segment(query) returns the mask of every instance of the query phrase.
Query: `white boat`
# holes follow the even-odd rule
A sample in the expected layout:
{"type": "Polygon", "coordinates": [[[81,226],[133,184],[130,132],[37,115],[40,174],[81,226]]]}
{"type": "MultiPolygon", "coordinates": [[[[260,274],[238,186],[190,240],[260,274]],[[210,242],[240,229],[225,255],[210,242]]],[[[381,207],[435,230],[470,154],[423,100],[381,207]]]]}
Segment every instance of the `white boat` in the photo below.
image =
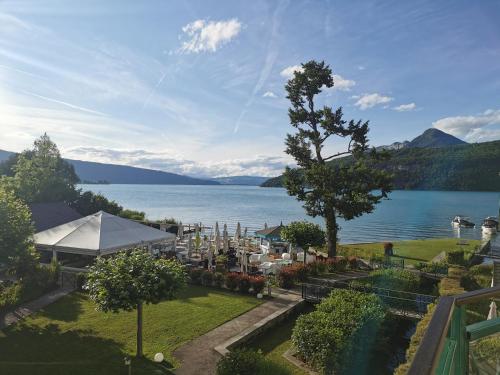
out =
{"type": "Polygon", "coordinates": [[[482,227],[482,232],[488,234],[493,234],[497,232],[498,228],[498,221],[496,217],[488,217],[483,220],[482,227]]]}
{"type": "Polygon", "coordinates": [[[476,225],[472,222],[471,222],[469,218],[462,216],[458,215],[452,220],[451,224],[455,227],[456,227],[474,228],[475,226],[476,225]]]}

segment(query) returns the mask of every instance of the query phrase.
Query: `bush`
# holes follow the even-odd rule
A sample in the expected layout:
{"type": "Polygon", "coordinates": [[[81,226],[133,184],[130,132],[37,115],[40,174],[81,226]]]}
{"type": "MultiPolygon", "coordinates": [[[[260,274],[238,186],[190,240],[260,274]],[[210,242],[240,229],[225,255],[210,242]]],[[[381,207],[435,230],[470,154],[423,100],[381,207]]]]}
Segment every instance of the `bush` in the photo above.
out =
{"type": "Polygon", "coordinates": [[[297,320],[292,335],[292,341],[298,351],[300,357],[314,368],[324,374],[338,373],[347,374],[364,373],[363,369],[358,366],[366,366],[366,354],[371,348],[381,323],[385,315],[385,311],[382,303],[378,297],[374,295],[348,290],[337,289],[333,291],[329,297],[319,304],[314,312],[300,316],[297,320]]]}
{"type": "Polygon", "coordinates": [[[448,264],[450,264],[464,266],[466,263],[464,255],[464,251],[460,250],[456,251],[451,251],[446,254],[446,260],[448,264]]]}
{"type": "Polygon", "coordinates": [[[251,287],[252,287],[254,293],[257,294],[262,292],[265,286],[266,279],[262,276],[254,276],[250,278],[251,287]]]}
{"type": "Polygon", "coordinates": [[[225,277],[223,273],[219,272],[215,272],[214,274],[213,281],[215,286],[220,288],[221,287],[224,285],[225,277]]]}
{"type": "Polygon", "coordinates": [[[420,281],[418,276],[414,273],[408,270],[391,268],[389,269],[382,269],[371,272],[369,279],[373,286],[381,288],[390,289],[400,290],[401,291],[414,292],[418,291],[420,281]]]}
{"type": "Polygon", "coordinates": [[[346,270],[348,265],[348,261],[346,258],[342,257],[337,257],[335,263],[334,262],[336,271],[341,272],[345,271],[346,270]]]}
{"type": "Polygon", "coordinates": [[[289,375],[290,371],[284,367],[265,358],[260,351],[256,351],[248,349],[236,349],[221,359],[217,365],[217,375],[289,375]]]}
{"type": "Polygon", "coordinates": [[[203,269],[195,268],[190,270],[189,275],[192,283],[197,285],[201,285],[202,281],[201,278],[204,271],[203,269]]]}
{"type": "Polygon", "coordinates": [[[237,273],[228,273],[226,276],[225,283],[226,287],[232,291],[234,291],[237,289],[239,282],[239,274],[237,273]]]}
{"type": "Polygon", "coordinates": [[[201,275],[201,284],[204,286],[212,286],[214,275],[212,272],[205,270],[201,275]]]}
{"type": "Polygon", "coordinates": [[[359,267],[358,262],[358,258],[353,256],[350,256],[346,259],[348,260],[349,268],[349,269],[354,270],[358,269],[359,267]]]}
{"type": "Polygon", "coordinates": [[[311,268],[312,264],[306,265],[303,263],[298,263],[291,266],[295,271],[296,273],[296,277],[298,281],[303,282],[307,281],[308,275],[309,273],[313,274],[311,272],[311,268]]]}
{"type": "Polygon", "coordinates": [[[291,289],[295,284],[296,279],[297,281],[297,271],[294,267],[290,266],[286,267],[284,267],[279,271],[278,278],[278,285],[282,288],[287,289],[291,289]]]}
{"type": "Polygon", "coordinates": [[[240,274],[238,280],[238,288],[241,293],[249,293],[249,288],[250,290],[251,284],[250,278],[248,275],[240,274]]]}

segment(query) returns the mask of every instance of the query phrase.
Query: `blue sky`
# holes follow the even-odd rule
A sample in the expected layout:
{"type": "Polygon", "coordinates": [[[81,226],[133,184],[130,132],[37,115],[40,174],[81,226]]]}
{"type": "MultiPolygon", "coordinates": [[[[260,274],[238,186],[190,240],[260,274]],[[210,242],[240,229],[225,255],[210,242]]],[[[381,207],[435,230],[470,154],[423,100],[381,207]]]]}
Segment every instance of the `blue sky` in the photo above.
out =
{"type": "MultiPolygon", "coordinates": [[[[0,1],[0,148],[15,151],[29,147],[35,138],[45,131],[56,141],[65,157],[147,167],[197,176],[256,175],[278,175],[291,160],[284,152],[283,138],[292,129],[288,121],[284,85],[296,66],[311,59],[325,60],[332,67],[336,86],[322,95],[321,102],[336,107],[343,106],[346,119],[370,119],[372,145],[380,145],[413,138],[426,129],[434,126],[470,142],[500,139],[500,2],[494,1],[169,1],[0,1]]],[[[343,142],[333,142],[327,149],[340,150],[343,142]]]]}

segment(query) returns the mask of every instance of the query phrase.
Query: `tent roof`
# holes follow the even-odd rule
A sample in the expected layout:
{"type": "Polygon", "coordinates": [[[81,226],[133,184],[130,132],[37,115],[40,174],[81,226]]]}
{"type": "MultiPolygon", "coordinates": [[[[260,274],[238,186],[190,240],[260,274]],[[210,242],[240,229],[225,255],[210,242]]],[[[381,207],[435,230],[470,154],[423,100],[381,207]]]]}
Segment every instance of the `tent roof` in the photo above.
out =
{"type": "Polygon", "coordinates": [[[281,237],[281,231],[284,227],[281,223],[279,226],[269,227],[269,228],[256,231],[255,234],[258,238],[259,237],[267,239],[280,239],[281,237]]]}
{"type": "Polygon", "coordinates": [[[147,243],[152,243],[175,239],[175,235],[170,233],[158,230],[133,221],[116,216],[102,211],[35,234],[35,244],[42,247],[51,247],[64,251],[65,248],[69,252],[80,249],[85,253],[95,255],[110,253],[120,249],[130,248],[139,245],[147,243]]]}
{"type": "Polygon", "coordinates": [[[47,203],[34,203],[29,206],[32,213],[32,220],[33,220],[36,232],[40,232],[50,228],[56,227],[56,226],[73,221],[82,217],[79,213],[67,205],[63,202],[51,202],[47,203]]]}

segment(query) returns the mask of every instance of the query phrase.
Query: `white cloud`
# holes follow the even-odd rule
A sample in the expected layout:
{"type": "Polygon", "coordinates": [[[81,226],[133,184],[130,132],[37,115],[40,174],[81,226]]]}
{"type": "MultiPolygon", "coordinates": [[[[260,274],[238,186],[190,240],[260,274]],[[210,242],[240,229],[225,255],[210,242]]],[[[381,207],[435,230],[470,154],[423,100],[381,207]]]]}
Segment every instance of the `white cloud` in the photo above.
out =
{"type": "Polygon", "coordinates": [[[261,96],[266,97],[273,98],[277,98],[277,96],[274,92],[270,91],[267,91],[261,96]]]}
{"type": "Polygon", "coordinates": [[[295,71],[299,72],[303,72],[303,68],[299,65],[292,65],[294,66],[289,66],[284,69],[280,72],[280,75],[285,78],[289,79],[293,78],[294,74],[295,71]]]}
{"type": "Polygon", "coordinates": [[[357,67],[358,69],[358,70],[362,71],[366,69],[364,66],[361,65],[357,67]]]}
{"type": "Polygon", "coordinates": [[[77,147],[65,151],[64,157],[76,159],[108,163],[120,164],[157,170],[205,178],[214,177],[242,175],[265,176],[270,177],[280,175],[286,166],[291,164],[289,159],[279,156],[275,156],[257,155],[251,158],[231,159],[216,161],[195,161],[183,158],[179,155],[166,152],[155,152],[139,149],[111,149],[96,147],[77,147]]]}
{"type": "Polygon", "coordinates": [[[404,104],[394,107],[392,108],[395,110],[399,112],[411,111],[416,109],[416,105],[413,101],[412,103],[404,104]]]}
{"type": "Polygon", "coordinates": [[[373,94],[364,94],[356,101],[355,106],[359,107],[361,110],[365,110],[369,108],[371,108],[377,105],[384,104],[391,102],[394,98],[376,93],[371,93],[373,94]]]}
{"type": "Polygon", "coordinates": [[[242,26],[238,19],[234,18],[226,21],[208,21],[200,19],[186,25],[182,29],[189,39],[183,42],[182,46],[180,49],[181,52],[189,53],[210,52],[214,52],[223,45],[228,43],[240,33],[242,26]]]}
{"type": "Polygon", "coordinates": [[[333,77],[334,84],[333,89],[335,89],[343,91],[350,91],[351,87],[355,86],[356,82],[353,80],[346,79],[339,75],[334,74],[333,77]]]}
{"type": "Polygon", "coordinates": [[[470,142],[476,142],[500,139],[500,109],[494,110],[490,109],[480,114],[469,116],[458,116],[442,118],[432,123],[434,127],[455,136],[460,137],[470,142]]]}

